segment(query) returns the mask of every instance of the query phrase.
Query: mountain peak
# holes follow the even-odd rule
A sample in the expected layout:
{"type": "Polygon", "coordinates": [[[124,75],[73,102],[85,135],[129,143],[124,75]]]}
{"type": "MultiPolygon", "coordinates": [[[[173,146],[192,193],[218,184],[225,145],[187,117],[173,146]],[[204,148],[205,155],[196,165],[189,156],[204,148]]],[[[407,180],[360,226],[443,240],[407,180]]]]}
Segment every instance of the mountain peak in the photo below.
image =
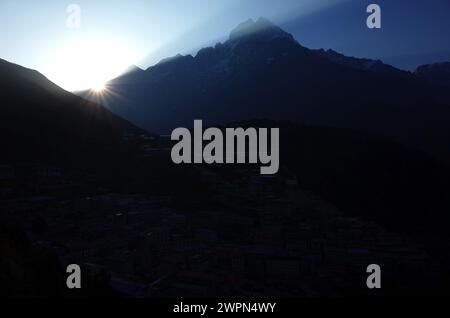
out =
{"type": "Polygon", "coordinates": [[[277,35],[280,36],[292,38],[292,36],[288,33],[283,30],[264,17],[260,17],[255,22],[253,19],[249,19],[246,21],[241,23],[235,28],[231,32],[229,36],[229,41],[237,40],[244,37],[257,34],[267,34],[272,37],[277,35]]]}

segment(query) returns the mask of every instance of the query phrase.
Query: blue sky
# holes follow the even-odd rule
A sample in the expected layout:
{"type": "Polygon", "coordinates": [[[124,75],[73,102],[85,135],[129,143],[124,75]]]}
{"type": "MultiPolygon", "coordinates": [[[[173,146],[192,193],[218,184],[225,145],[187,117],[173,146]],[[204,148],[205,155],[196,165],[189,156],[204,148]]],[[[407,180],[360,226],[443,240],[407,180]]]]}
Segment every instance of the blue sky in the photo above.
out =
{"type": "Polygon", "coordinates": [[[244,20],[264,16],[291,32],[302,45],[313,48],[332,48],[345,54],[362,57],[379,58],[403,68],[412,68],[417,65],[450,58],[450,1],[444,0],[271,0],[131,0],[124,1],[107,0],[42,0],[38,1],[0,0],[0,58],[39,70],[60,85],[71,90],[85,88],[114,75],[127,65],[134,64],[146,68],[162,58],[180,53],[192,53],[199,48],[225,39],[231,29],[244,20]],[[382,11],[382,30],[369,30],[365,23],[367,17],[366,8],[369,3],[380,4],[382,11]],[[68,15],[65,8],[73,2],[81,8],[81,28],[71,29],[66,26],[68,15]]]}

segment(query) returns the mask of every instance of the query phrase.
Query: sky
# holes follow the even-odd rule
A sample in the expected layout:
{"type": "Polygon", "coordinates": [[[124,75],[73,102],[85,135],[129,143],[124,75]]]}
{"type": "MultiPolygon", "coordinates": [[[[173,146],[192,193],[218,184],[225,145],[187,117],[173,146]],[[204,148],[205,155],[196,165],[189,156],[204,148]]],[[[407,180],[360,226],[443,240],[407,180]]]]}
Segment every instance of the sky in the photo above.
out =
{"type": "Polygon", "coordinates": [[[405,69],[414,69],[417,65],[446,60],[450,60],[450,0],[444,0],[216,0],[130,0],[124,1],[108,0],[38,0],[0,0],[0,58],[37,70],[68,91],[99,87],[106,81],[118,75],[131,64],[146,68],[169,56],[193,53],[200,48],[226,39],[230,31],[238,24],[250,18],[266,17],[292,34],[302,45],[312,48],[331,48],[347,55],[379,59],[405,69]],[[366,9],[370,3],[380,4],[382,24],[381,29],[369,29],[366,25],[367,14],[366,9]],[[74,18],[74,3],[79,10],[79,19],[74,18]]]}

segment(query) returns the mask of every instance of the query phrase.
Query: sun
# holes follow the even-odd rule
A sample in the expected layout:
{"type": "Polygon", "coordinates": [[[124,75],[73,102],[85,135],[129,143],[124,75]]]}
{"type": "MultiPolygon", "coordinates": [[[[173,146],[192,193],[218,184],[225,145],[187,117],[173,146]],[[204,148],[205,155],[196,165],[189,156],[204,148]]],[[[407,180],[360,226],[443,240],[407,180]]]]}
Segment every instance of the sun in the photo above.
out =
{"type": "Polygon", "coordinates": [[[118,76],[131,65],[136,63],[137,58],[136,54],[122,41],[110,39],[105,39],[101,37],[87,39],[83,38],[78,38],[68,43],[61,44],[61,46],[50,53],[45,66],[42,71],[51,80],[68,91],[75,91],[91,89],[97,93],[102,93],[105,89],[105,83],[110,80],[118,76]]]}

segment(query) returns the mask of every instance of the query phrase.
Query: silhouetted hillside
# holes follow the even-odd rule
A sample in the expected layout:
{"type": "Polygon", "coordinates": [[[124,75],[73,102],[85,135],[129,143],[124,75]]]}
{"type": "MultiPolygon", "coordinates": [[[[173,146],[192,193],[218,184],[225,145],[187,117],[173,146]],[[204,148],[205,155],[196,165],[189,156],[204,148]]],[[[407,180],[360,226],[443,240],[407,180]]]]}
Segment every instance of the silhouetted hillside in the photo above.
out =
{"type": "Polygon", "coordinates": [[[48,80],[39,73],[5,61],[0,59],[0,148],[2,152],[2,162],[18,164],[23,163],[45,163],[70,164],[78,166],[99,164],[108,157],[110,161],[113,154],[121,151],[122,137],[125,132],[142,132],[135,126],[113,114],[102,106],[89,102],[62,89],[48,80]]]}

